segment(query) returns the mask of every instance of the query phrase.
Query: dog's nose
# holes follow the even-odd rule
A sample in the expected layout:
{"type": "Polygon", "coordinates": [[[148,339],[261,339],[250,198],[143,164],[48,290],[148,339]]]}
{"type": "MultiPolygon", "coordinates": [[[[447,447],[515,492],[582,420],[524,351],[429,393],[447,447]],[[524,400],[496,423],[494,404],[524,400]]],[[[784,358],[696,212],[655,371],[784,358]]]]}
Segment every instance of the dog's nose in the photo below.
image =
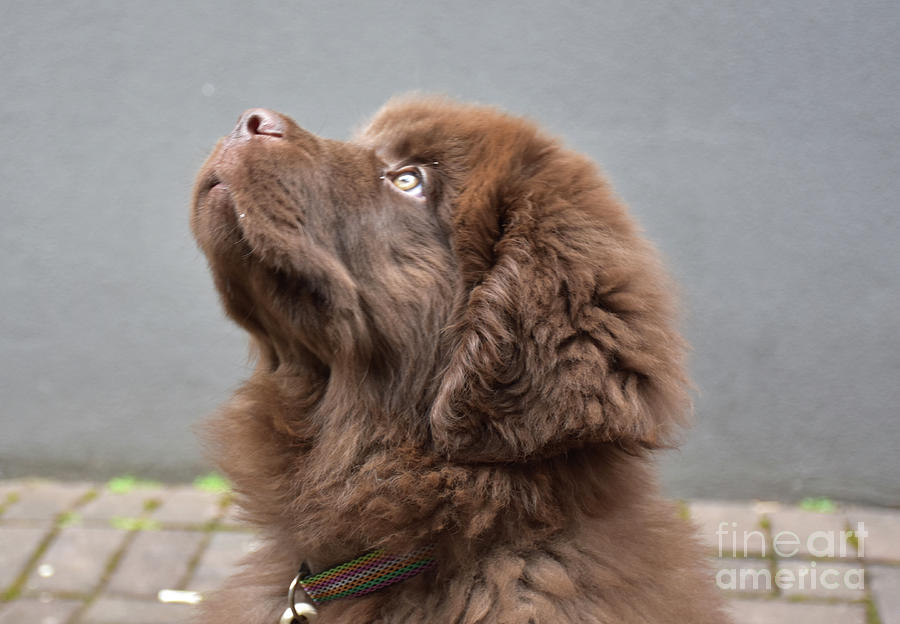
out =
{"type": "Polygon", "coordinates": [[[276,112],[261,108],[256,108],[245,111],[241,116],[234,133],[239,136],[248,137],[256,135],[265,135],[275,137],[283,137],[285,133],[287,125],[284,118],[276,112]]]}

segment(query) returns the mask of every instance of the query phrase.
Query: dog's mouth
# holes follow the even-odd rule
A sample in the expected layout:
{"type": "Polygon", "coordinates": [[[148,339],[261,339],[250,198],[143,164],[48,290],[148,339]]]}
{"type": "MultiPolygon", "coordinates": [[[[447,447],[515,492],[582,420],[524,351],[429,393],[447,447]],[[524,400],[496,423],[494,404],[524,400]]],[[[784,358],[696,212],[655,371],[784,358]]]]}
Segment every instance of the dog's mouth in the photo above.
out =
{"type": "Polygon", "coordinates": [[[207,184],[206,192],[209,193],[215,189],[219,188],[227,190],[227,185],[223,183],[215,173],[212,173],[207,184]]]}
{"type": "Polygon", "coordinates": [[[234,204],[229,187],[214,170],[206,174],[201,182],[198,186],[197,196],[195,200],[197,206],[207,205],[214,207],[224,202],[234,204]]]}
{"type": "Polygon", "coordinates": [[[214,168],[210,167],[200,179],[196,187],[193,206],[193,217],[195,234],[201,242],[213,243],[213,250],[223,243],[230,245],[243,238],[240,210],[235,200],[232,188],[214,168]]]}

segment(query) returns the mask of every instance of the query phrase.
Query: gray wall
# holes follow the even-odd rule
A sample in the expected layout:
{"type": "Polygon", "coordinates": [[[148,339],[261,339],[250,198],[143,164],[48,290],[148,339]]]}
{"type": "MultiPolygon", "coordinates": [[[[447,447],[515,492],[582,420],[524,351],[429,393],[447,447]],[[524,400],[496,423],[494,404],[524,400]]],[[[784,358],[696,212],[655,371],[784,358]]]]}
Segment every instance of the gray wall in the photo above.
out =
{"type": "Polygon", "coordinates": [[[683,287],[697,386],[697,424],[683,450],[663,459],[668,490],[677,495],[784,498],[813,495],[900,504],[900,254],[898,212],[900,185],[900,4],[887,2],[504,2],[3,3],[0,12],[0,128],[0,235],[3,240],[0,333],[0,475],[102,476],[131,471],[177,480],[205,469],[191,427],[247,375],[245,337],[223,319],[201,256],[188,235],[187,208],[193,175],[214,143],[248,106],[282,110],[316,133],[342,139],[392,94],[417,88],[495,104],[533,117],[600,162],[666,256],[683,287]]]}

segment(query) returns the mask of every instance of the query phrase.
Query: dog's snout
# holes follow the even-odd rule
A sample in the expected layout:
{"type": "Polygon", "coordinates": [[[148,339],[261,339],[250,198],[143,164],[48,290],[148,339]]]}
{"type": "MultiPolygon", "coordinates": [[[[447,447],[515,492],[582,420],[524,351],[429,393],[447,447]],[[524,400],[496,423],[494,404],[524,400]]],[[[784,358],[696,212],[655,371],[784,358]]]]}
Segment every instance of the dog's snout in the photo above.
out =
{"type": "Polygon", "coordinates": [[[263,135],[275,137],[283,137],[287,128],[287,124],[284,117],[273,111],[261,108],[257,108],[249,110],[242,114],[235,131],[236,136],[249,137],[256,135],[263,135]]]}

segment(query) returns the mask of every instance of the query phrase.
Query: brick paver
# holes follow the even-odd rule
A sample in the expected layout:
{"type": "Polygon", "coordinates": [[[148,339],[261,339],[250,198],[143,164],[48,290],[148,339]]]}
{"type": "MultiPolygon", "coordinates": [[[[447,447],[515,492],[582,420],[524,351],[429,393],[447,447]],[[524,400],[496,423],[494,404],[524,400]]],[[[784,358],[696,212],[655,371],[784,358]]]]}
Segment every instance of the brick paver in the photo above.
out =
{"type": "Polygon", "coordinates": [[[25,589],[28,593],[50,592],[57,593],[88,594],[98,585],[110,559],[121,546],[126,535],[126,531],[110,529],[71,527],[62,529],[45,553],[41,556],[27,581],[25,589]]]}
{"type": "Polygon", "coordinates": [[[202,525],[215,519],[222,513],[221,504],[222,495],[208,492],[204,492],[188,487],[174,487],[163,498],[162,504],[154,513],[154,519],[164,524],[181,525],[202,525]]]}
{"type": "Polygon", "coordinates": [[[0,604],[0,624],[65,624],[76,610],[81,606],[80,602],[71,600],[47,598],[40,599],[24,598],[5,605],[0,604]]]}
{"type": "Polygon", "coordinates": [[[93,489],[90,484],[74,484],[50,482],[40,482],[31,486],[18,489],[16,493],[18,500],[7,507],[2,517],[4,522],[17,521],[27,521],[31,523],[49,523],[56,515],[70,508],[80,499],[93,489]]]}
{"type": "Polygon", "coordinates": [[[856,558],[856,551],[847,539],[847,516],[843,513],[821,513],[799,509],[794,507],[780,507],[768,516],[771,526],[773,545],[779,552],[775,554],[782,556],[845,558],[856,558]]]}
{"type": "Polygon", "coordinates": [[[780,589],[784,596],[843,600],[848,601],[863,600],[865,596],[864,571],[861,565],[835,561],[786,561],[778,563],[776,576],[781,575],[780,589]]]}
{"type": "Polygon", "coordinates": [[[199,562],[187,588],[194,591],[205,592],[213,590],[221,586],[224,581],[235,569],[240,560],[258,547],[258,542],[253,534],[241,532],[221,532],[214,535],[209,545],[199,562]]]}
{"type": "MultiPolygon", "coordinates": [[[[157,592],[163,589],[183,589],[204,593],[218,587],[235,569],[239,560],[258,545],[252,532],[236,529],[237,511],[234,505],[223,508],[223,496],[183,486],[134,489],[118,494],[101,485],[24,481],[0,482],[0,624],[155,624],[189,622],[192,606],[161,603],[157,592]],[[24,585],[18,582],[28,568],[24,585]]],[[[865,603],[870,597],[881,624],[900,624],[900,510],[842,507],[832,514],[813,513],[790,505],[771,503],[695,501],[688,506],[700,537],[713,556],[722,544],[722,556],[711,560],[719,587],[727,597],[737,624],[868,624],[865,603]],[[848,542],[841,558],[841,531],[861,520],[867,529],[862,558],[848,542]],[[795,549],[783,541],[781,555],[773,550],[772,536],[785,531],[797,534],[796,552],[784,557],[782,551],[795,549]],[[822,553],[833,541],[836,559],[822,553]],[[785,585],[783,575],[792,575],[793,585],[785,585]]]]}
{"type": "Polygon", "coordinates": [[[24,570],[26,565],[46,536],[47,530],[38,528],[11,526],[0,526],[0,595],[13,584],[24,570]]]}
{"type": "Polygon", "coordinates": [[[851,529],[857,530],[861,521],[866,534],[862,546],[864,557],[869,560],[900,563],[900,514],[883,510],[852,508],[846,512],[851,529]]]}
{"type": "Polygon", "coordinates": [[[881,617],[881,624],[900,624],[900,567],[874,566],[869,569],[868,581],[875,605],[881,617]]]}
{"type": "Polygon", "coordinates": [[[113,492],[108,489],[101,491],[98,496],[80,508],[78,514],[82,521],[89,523],[109,524],[113,520],[121,518],[135,518],[144,515],[149,503],[160,503],[167,491],[163,489],[138,488],[127,492],[113,492]]]}
{"type": "Polygon", "coordinates": [[[189,565],[196,555],[199,547],[206,535],[198,531],[146,531],[139,533],[125,554],[110,581],[107,589],[111,593],[137,597],[155,598],[160,589],[175,589],[189,570],[189,565]]]}
{"type": "Polygon", "coordinates": [[[77,624],[188,624],[193,608],[186,605],[163,604],[156,602],[124,598],[105,597],[94,602],[77,624]]]}
{"type": "Polygon", "coordinates": [[[14,480],[10,480],[6,481],[0,481],[0,510],[7,501],[9,497],[24,487],[21,481],[14,480]]]}
{"type": "Polygon", "coordinates": [[[799,603],[759,600],[740,600],[731,602],[731,608],[735,624],[866,624],[865,608],[861,605],[847,604],[829,604],[799,603]]]}
{"type": "Polygon", "coordinates": [[[725,557],[732,557],[748,555],[767,555],[770,548],[767,542],[767,538],[760,521],[760,517],[752,503],[725,503],[713,501],[694,501],[689,506],[691,518],[699,530],[699,535],[703,544],[715,555],[725,557]]]}
{"type": "Polygon", "coordinates": [[[770,595],[776,592],[771,562],[766,560],[734,558],[713,559],[716,582],[720,589],[729,593],[740,594],[747,594],[770,595]]]}

